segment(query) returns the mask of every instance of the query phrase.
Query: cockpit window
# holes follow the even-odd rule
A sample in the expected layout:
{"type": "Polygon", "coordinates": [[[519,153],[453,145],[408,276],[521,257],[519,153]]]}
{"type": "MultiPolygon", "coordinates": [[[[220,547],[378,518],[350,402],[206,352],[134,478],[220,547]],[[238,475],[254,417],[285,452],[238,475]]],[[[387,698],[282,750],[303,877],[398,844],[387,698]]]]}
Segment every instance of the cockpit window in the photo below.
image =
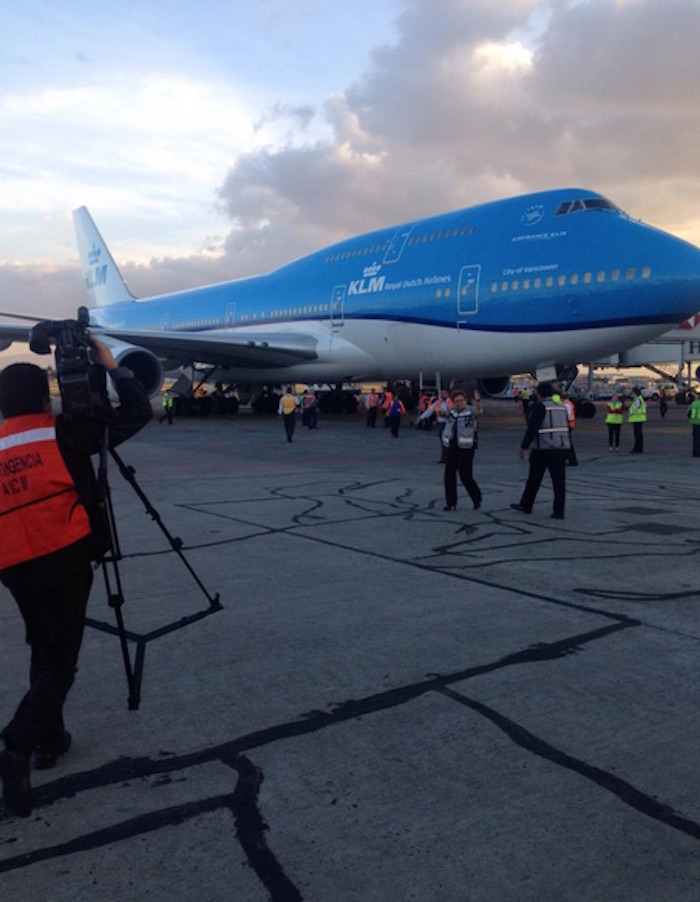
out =
{"type": "Polygon", "coordinates": [[[588,211],[598,211],[603,210],[620,212],[619,208],[614,204],[608,200],[603,198],[590,198],[588,199],[578,199],[571,201],[562,202],[559,206],[556,212],[556,216],[566,215],[577,212],[588,211]]]}

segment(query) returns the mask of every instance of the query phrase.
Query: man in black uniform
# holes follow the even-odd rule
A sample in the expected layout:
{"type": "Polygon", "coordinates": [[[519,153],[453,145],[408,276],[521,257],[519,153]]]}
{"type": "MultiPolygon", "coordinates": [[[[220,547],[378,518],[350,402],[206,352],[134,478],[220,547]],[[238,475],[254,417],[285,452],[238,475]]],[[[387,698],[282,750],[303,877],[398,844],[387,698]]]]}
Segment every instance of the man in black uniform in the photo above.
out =
{"type": "Polygon", "coordinates": [[[6,807],[16,815],[27,816],[33,811],[29,776],[30,760],[39,769],[51,768],[70,746],[71,738],[63,723],[63,705],[74,678],[84,629],[86,609],[93,578],[92,562],[106,551],[108,535],[91,460],[105,441],[113,448],[139,431],[153,415],[146,391],[127,369],[118,367],[109,348],[92,338],[96,361],[107,370],[121,402],[116,409],[107,404],[100,417],[52,417],[47,372],[31,363],[9,365],[0,374],[0,411],[5,419],[0,428],[0,529],[4,538],[0,546],[0,579],[13,595],[25,623],[26,639],[31,648],[30,686],[9,723],[0,732],[5,748],[0,753],[0,774],[6,807]]]}
{"type": "Polygon", "coordinates": [[[525,513],[530,514],[545,471],[549,470],[552,481],[554,500],[552,518],[564,520],[566,459],[570,452],[570,439],[567,410],[563,404],[557,404],[552,400],[553,390],[551,383],[543,382],[537,386],[537,399],[529,404],[527,416],[527,429],[520,446],[519,457],[523,461],[527,449],[532,445],[530,454],[528,479],[520,502],[511,504],[511,508],[525,513]]]}

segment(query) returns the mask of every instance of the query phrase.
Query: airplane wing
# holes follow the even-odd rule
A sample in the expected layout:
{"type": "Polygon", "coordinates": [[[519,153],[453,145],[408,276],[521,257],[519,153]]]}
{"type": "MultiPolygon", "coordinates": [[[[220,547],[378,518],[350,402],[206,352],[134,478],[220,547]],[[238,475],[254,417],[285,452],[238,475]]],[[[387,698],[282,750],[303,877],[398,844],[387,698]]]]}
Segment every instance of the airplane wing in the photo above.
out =
{"type": "MultiPolygon", "coordinates": [[[[103,335],[118,341],[144,348],[164,360],[186,363],[193,361],[214,365],[253,368],[272,368],[289,366],[298,363],[317,359],[317,338],[312,335],[288,331],[275,333],[266,332],[241,334],[224,330],[200,332],[168,331],[147,331],[112,329],[91,325],[89,331],[97,336],[103,335]]],[[[26,322],[14,323],[0,322],[0,350],[13,341],[27,343],[31,327],[42,318],[0,311],[0,315],[20,319],[26,322]]]]}
{"type": "Polygon", "coordinates": [[[163,332],[113,329],[90,326],[91,334],[102,335],[147,349],[160,358],[172,361],[177,360],[186,363],[196,361],[213,365],[256,368],[284,367],[311,360],[317,359],[317,339],[312,335],[293,332],[270,333],[266,332],[242,334],[223,330],[201,332],[167,331],[163,332]]]}
{"type": "Polygon", "coordinates": [[[0,322],[0,350],[6,350],[14,342],[29,343],[29,334],[33,325],[39,321],[39,318],[21,317],[31,322],[15,323],[10,323],[0,322]]]}

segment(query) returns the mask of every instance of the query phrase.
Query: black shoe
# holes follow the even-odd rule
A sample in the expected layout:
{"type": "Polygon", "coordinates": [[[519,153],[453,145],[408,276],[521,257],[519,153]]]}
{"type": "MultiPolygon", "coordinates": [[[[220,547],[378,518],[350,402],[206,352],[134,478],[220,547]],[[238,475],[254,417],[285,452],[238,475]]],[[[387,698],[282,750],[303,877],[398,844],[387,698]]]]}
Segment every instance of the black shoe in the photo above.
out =
{"type": "Polygon", "coordinates": [[[57,762],[58,758],[65,754],[71,748],[72,736],[68,731],[64,731],[62,742],[57,746],[40,746],[36,747],[33,753],[32,760],[33,765],[36,770],[41,770],[53,768],[57,762]]]}
{"type": "Polygon", "coordinates": [[[3,782],[3,797],[6,808],[13,814],[22,817],[27,817],[31,815],[33,808],[32,794],[29,778],[29,761],[25,756],[17,752],[7,749],[0,753],[0,776],[3,782]]]}
{"type": "Polygon", "coordinates": [[[531,510],[525,508],[519,503],[511,503],[510,508],[523,513],[531,514],[531,510]]]}
{"type": "Polygon", "coordinates": [[[565,519],[564,514],[559,514],[553,513],[550,515],[552,519],[563,520],[565,519]]]}
{"type": "Polygon", "coordinates": [[[456,510],[456,505],[445,505],[443,509],[445,511],[452,511],[456,510]]]}

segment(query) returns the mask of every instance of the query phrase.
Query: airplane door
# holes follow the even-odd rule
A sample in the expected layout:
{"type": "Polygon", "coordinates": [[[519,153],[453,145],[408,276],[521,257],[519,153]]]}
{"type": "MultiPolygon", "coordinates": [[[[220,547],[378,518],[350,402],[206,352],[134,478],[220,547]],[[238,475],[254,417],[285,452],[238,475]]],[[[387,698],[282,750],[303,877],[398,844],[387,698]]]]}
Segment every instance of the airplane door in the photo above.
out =
{"type": "Polygon", "coordinates": [[[414,226],[407,226],[394,234],[383,259],[383,264],[389,264],[397,262],[401,255],[412,230],[414,226]]]}
{"type": "Polygon", "coordinates": [[[332,328],[338,328],[344,324],[344,304],[346,293],[346,285],[338,285],[333,290],[330,305],[330,322],[332,328]]]}
{"type": "Polygon", "coordinates": [[[458,287],[458,307],[457,312],[459,317],[473,315],[478,312],[481,264],[475,264],[462,267],[460,271],[458,287]]]}
{"type": "Polygon", "coordinates": [[[231,328],[235,326],[236,318],[236,303],[231,303],[227,305],[226,312],[226,317],[225,328],[231,328]]]}

